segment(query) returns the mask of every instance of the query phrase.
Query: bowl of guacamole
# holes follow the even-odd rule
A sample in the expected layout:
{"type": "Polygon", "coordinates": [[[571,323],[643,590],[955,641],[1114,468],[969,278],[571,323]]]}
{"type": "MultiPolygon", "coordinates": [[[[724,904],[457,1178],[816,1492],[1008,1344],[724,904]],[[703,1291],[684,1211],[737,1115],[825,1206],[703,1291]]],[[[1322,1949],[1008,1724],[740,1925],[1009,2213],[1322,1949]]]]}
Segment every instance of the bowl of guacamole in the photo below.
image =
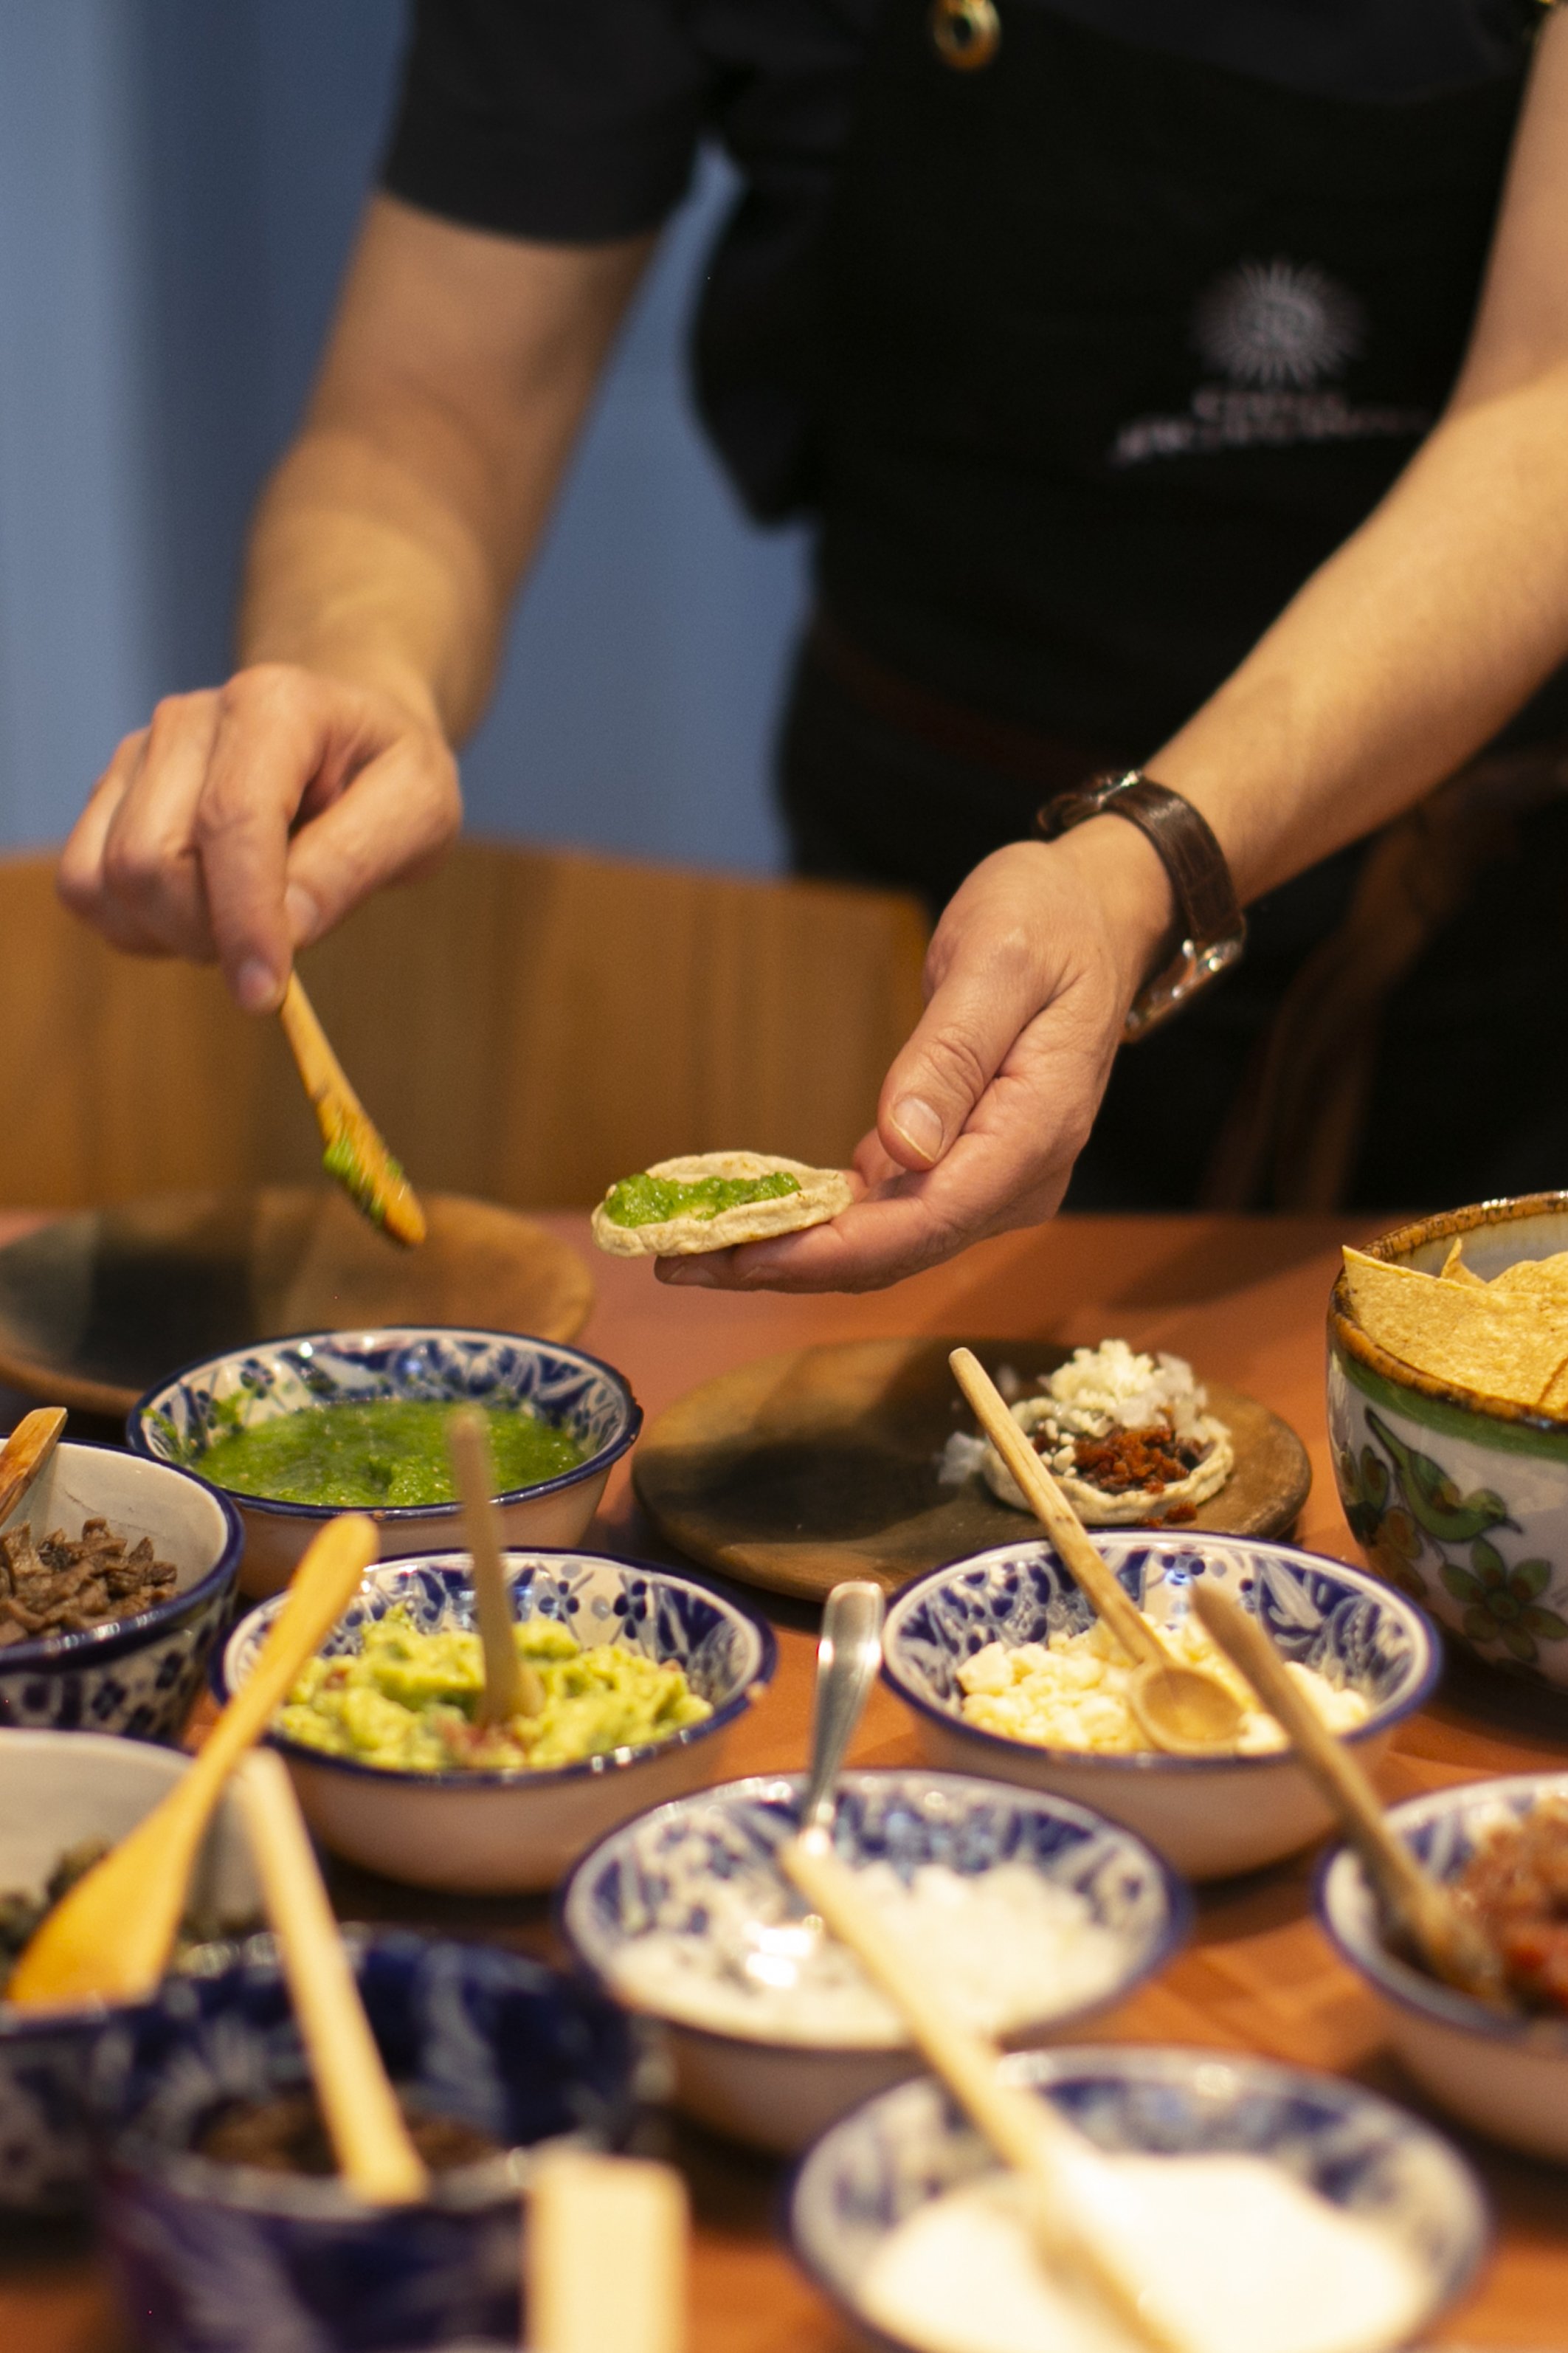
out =
{"type": "Polygon", "coordinates": [[[612,1366],[564,1344],[472,1328],[392,1326],[355,1332],[306,1334],[255,1345],[184,1368],[149,1389],[127,1419],[132,1451],[190,1472],[226,1495],[239,1513],[247,1539],[239,1582],[247,1595],[262,1598],[284,1587],[320,1523],[344,1509],[364,1510],[386,1524],[384,1550],[413,1555],[457,1542],[458,1513],[446,1454],[445,1424],[452,1405],[477,1402],[487,1415],[497,1494],[509,1543],[573,1545],[584,1534],[615,1461],[635,1443],[642,1416],[626,1381],[612,1366]]]}
{"type": "MultiPolygon", "coordinates": [[[[415,1885],[468,1894],[516,1894],[552,1886],[589,1843],[634,1813],[721,1778],[725,1737],[772,1678],[777,1646],[760,1615],[695,1577],[605,1555],[529,1547],[506,1553],[517,1650],[539,1677],[541,1706],[493,1727],[479,1721],[483,1672],[467,1555],[449,1552],[382,1562],[367,1574],[358,1597],[275,1714],[269,1738],[285,1757],[308,1820],[324,1844],[352,1862],[415,1885]]],[[[282,1596],[249,1614],[228,1638],[214,1683],[222,1701],[247,1679],[282,1596]]]]}

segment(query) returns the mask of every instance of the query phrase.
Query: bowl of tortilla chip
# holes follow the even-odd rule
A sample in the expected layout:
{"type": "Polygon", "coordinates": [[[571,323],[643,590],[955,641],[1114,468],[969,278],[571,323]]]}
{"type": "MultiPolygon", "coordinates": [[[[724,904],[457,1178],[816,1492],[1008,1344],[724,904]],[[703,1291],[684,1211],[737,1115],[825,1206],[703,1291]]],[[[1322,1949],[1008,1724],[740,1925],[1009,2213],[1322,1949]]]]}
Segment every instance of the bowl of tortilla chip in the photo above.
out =
{"type": "Polygon", "coordinates": [[[1329,1312],[1328,1416],[1336,1478],[1349,1522],[1373,1570],[1426,1606],[1458,1651],[1534,1682],[1568,1689],[1568,1191],[1480,1204],[1415,1221],[1346,1256],[1329,1312]]]}

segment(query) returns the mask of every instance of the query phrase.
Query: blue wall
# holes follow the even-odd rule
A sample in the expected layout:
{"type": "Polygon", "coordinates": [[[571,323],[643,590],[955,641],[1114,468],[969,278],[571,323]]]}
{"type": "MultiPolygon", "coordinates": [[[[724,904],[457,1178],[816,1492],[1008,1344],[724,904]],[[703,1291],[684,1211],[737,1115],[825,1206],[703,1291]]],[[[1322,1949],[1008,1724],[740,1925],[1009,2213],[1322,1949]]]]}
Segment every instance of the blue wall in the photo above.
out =
{"type": "MultiPolygon", "coordinates": [[[[0,841],[26,844],[61,836],[119,734],[141,722],[157,694],[222,675],[243,522],[258,484],[296,418],[382,132],[403,26],[395,0],[0,0],[0,841]]],[[[519,617],[497,702],[463,762],[472,826],[700,862],[766,869],[779,857],[765,776],[782,660],[804,594],[799,535],[760,534],[746,526],[686,415],[680,343],[691,281],[728,182],[711,163],[670,231],[626,335],[519,617]]]]}

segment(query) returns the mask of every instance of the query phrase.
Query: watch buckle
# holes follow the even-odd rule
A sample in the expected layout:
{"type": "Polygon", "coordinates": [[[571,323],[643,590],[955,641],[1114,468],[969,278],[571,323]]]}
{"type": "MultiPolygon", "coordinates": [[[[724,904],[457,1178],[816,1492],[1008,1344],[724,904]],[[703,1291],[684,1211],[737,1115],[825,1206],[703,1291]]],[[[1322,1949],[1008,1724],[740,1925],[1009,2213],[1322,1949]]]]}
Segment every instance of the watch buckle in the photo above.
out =
{"type": "Polygon", "coordinates": [[[1184,938],[1172,960],[1144,986],[1128,1011],[1122,1036],[1127,1043],[1144,1037],[1175,1013],[1193,994],[1239,961],[1247,940],[1244,918],[1236,931],[1199,950],[1192,938],[1184,938]]]}

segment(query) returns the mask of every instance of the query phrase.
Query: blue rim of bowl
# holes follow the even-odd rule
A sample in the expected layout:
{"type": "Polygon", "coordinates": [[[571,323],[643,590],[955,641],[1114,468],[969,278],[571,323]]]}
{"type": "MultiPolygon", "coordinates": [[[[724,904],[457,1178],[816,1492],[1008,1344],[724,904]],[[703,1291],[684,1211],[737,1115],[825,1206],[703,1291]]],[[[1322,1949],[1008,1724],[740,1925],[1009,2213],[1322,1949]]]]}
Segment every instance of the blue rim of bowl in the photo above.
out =
{"type": "MultiPolygon", "coordinates": [[[[1151,1772],[1200,1775],[1290,1766],[1294,1760],[1289,1747],[1253,1755],[1188,1757],[1155,1751],[1109,1754],[1041,1745],[994,1734],[916,1693],[896,1673],[888,1651],[894,1620],[929,1586],[1010,1546],[1003,1545],[939,1565],[902,1587],[890,1606],[883,1634],[881,1677],[902,1703],[922,1716],[990,1751],[1037,1756],[1055,1765],[1142,1774],[1151,1772]]],[[[1147,1542],[1151,1550],[1194,1550],[1208,1533],[1220,1542],[1247,1546],[1288,1562],[1303,1561],[1315,1570],[1341,1577],[1364,1595],[1413,1620],[1426,1648],[1426,1660],[1406,1695],[1373,1709],[1366,1723],[1341,1736],[1348,1746],[1384,1735],[1424,1704],[1441,1676],[1444,1651],[1433,1621],[1415,1602],[1367,1571],[1277,1540],[1228,1535],[1221,1531],[1189,1530],[1179,1535],[1131,1529],[1118,1532],[1147,1542]]],[[[1016,1541],[1058,1556],[1044,1532],[1016,1541]]]]}
{"type": "MultiPolygon", "coordinates": [[[[1363,2103],[1424,2134],[1455,2162],[1470,2193],[1473,2230],[1452,2280],[1437,2287],[1409,2335],[1424,2334],[1471,2285],[1492,2250],[1496,2233],[1490,2205],[1473,2166],[1434,2126],[1351,2078],[1290,2065],[1249,2052],[1170,2045],[1085,2043],[1005,2054],[1022,2075],[1033,2062],[1068,2072],[1080,2061],[1086,2073],[1096,2067],[1114,2075],[1123,2067],[1152,2063],[1156,2076],[1185,2080],[1202,2063],[1235,2066],[1254,2076],[1264,2073],[1282,2092],[1298,2084],[1310,2094],[1325,2083],[1342,2087],[1363,2103]]],[[[913,2341],[881,2330],[817,2263],[795,2227],[795,2203],[801,2177],[822,2144],[854,2116],[908,2085],[875,2094],[826,2128],[788,2167],[776,2192],[775,2221],[776,2234],[819,2295],[866,2340],[888,2353],[924,2353],[913,2341]]]]}
{"type": "MultiPolygon", "coordinates": [[[[1010,2040],[1049,2029],[1053,2036],[1127,2000],[1163,1969],[1189,1939],[1196,1907],[1190,1885],[1143,1837],[1073,1799],[948,1769],[913,1766],[847,1767],[841,1778],[847,1783],[913,1779],[981,1788],[995,1802],[1019,1803],[1070,1815],[1093,1831],[1110,1834],[1142,1850],[1163,1883],[1166,1901],[1166,1923],[1133,1974],[1071,2010],[1023,2021],[1006,2031],[1010,2040]]],[[[669,1799],[610,1829],[579,1859],[556,1891],[552,1903],[552,1924],[581,1972],[601,1991],[637,2016],[651,2019],[668,2029],[728,2048],[808,2057],[898,2057],[912,2050],[910,2043],[815,2042],[731,2032],[628,2001],[583,1947],[565,1916],[573,1889],[590,1870],[605,1848],[657,1818],[751,1791],[766,1792],[787,1785],[798,1793],[807,1776],[797,1773],[750,1775],[669,1799]]]]}
{"type": "MultiPolygon", "coordinates": [[[[731,1609],[755,1630],[761,1645],[756,1670],[743,1687],[700,1723],[680,1727],[661,1738],[559,1767],[502,1770],[462,1768],[438,1772],[379,1767],[327,1753],[268,1729],[265,1742],[289,1758],[382,1785],[456,1790],[503,1788],[546,1789],[572,1780],[603,1777],[692,1745],[733,1723],[771,1683],[777,1663],[777,1641],[770,1624],[756,1611],[730,1593],[719,1581],[629,1556],[585,1551],[582,1546],[502,1546],[503,1562],[513,1554],[526,1560],[595,1559],[663,1581],[692,1587],[731,1609]]],[[[259,1603],[212,1652],[208,1683],[221,1705],[230,1695],[226,1654],[234,1638],[262,1611],[277,1611],[286,1598],[286,1590],[259,1603]]],[[[469,1556],[455,1551],[394,1556],[374,1565],[371,1572],[411,1572],[422,1567],[466,1564],[469,1556]]]]}
{"type": "MultiPolygon", "coordinates": [[[[231,1586],[237,1577],[245,1540],[243,1524],[228,1493],[174,1464],[144,1454],[136,1458],[152,1469],[195,1485],[219,1504],[225,1525],[225,1540],[216,1563],[192,1586],[133,1615],[107,1621],[104,1625],[26,1640],[0,1649],[0,1677],[107,1663],[165,1633],[174,1631],[218,1596],[226,1581],[231,1586]]],[[[126,1450],[94,1440],[68,1440],[72,1448],[126,1460],[126,1450]]]]}
{"type": "MultiPolygon", "coordinates": [[[[499,1493],[494,1501],[500,1507],[563,1491],[610,1467],[637,1442],[644,1413],[625,1375],[605,1361],[568,1343],[479,1326],[424,1324],[368,1325],[341,1332],[315,1330],[280,1335],[198,1359],[163,1375],[142,1395],[125,1418],[126,1445],[138,1457],[163,1462],[145,1440],[142,1425],[153,1399],[194,1375],[250,1354],[320,1342],[339,1345],[396,1333],[452,1335],[553,1350],[603,1374],[620,1392],[627,1415],[623,1433],[580,1464],[550,1478],[499,1493]]],[[[244,1510],[302,1520],[329,1520],[351,1506],[299,1503],[249,1494],[202,1478],[195,1467],[164,1463],[163,1467],[182,1469],[214,1493],[236,1497],[244,1510]]],[[[455,1502],[366,1507],[369,1518],[392,1525],[444,1514],[457,1519],[461,1506],[455,1502]]]]}
{"type": "MultiPolygon", "coordinates": [[[[1558,2019],[1522,2011],[1512,2017],[1498,2013],[1479,2000],[1426,1977],[1418,1968],[1390,1952],[1380,1935],[1372,1941],[1370,1953],[1346,1937],[1331,1915],[1327,1882],[1337,1862],[1353,1851],[1340,1843],[1320,1857],[1313,1873],[1312,1902],[1319,1926],[1342,1961],[1392,2004],[1443,2026],[1538,2049],[1540,2056],[1568,2061],[1568,2017],[1558,2019]]],[[[1483,1778],[1418,1795],[1388,1809],[1385,1818],[1397,1833],[1401,1817],[1445,1801],[1458,1806],[1485,1791],[1495,1797],[1511,1788],[1554,1786],[1568,1795],[1568,1768],[1531,1774],[1483,1778]]]]}

